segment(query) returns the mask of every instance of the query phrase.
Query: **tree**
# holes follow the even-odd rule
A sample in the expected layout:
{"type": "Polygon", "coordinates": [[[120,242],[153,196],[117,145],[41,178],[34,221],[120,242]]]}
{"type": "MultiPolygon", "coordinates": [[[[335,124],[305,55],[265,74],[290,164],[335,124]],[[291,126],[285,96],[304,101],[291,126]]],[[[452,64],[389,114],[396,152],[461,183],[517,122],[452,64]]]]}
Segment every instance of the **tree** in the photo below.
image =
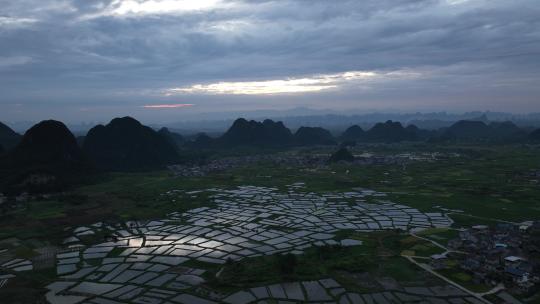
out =
{"type": "Polygon", "coordinates": [[[354,157],[347,148],[343,147],[344,148],[341,148],[333,154],[332,155],[329,160],[331,163],[343,161],[349,162],[353,162],[355,159],[354,157]]]}
{"type": "Polygon", "coordinates": [[[278,265],[280,270],[282,274],[284,274],[288,275],[294,273],[295,269],[297,265],[297,259],[295,255],[290,253],[283,255],[279,255],[277,258],[278,265]]]}

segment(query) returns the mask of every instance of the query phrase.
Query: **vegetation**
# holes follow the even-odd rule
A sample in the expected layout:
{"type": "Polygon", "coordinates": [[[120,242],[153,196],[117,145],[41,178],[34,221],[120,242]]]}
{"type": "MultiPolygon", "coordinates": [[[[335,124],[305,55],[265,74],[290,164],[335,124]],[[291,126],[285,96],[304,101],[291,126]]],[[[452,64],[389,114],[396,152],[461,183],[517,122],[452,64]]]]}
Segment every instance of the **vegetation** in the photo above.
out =
{"type": "Polygon", "coordinates": [[[211,287],[225,292],[242,288],[246,288],[288,281],[312,280],[330,277],[336,278],[341,284],[352,290],[363,291],[380,289],[379,284],[366,284],[372,286],[363,288],[358,285],[358,275],[370,277],[371,279],[391,277],[406,286],[420,282],[429,286],[438,280],[429,276],[425,282],[421,269],[416,267],[405,259],[393,254],[385,255],[378,255],[381,249],[378,244],[380,237],[384,238],[389,235],[388,233],[361,235],[365,245],[352,247],[332,246],[316,247],[308,249],[302,254],[296,256],[291,254],[243,259],[236,262],[230,261],[222,268],[214,270],[219,273],[217,277],[213,274],[209,276],[211,287]]]}
{"type": "Polygon", "coordinates": [[[466,273],[456,267],[454,268],[440,270],[439,272],[446,277],[455,282],[463,286],[469,290],[474,292],[478,292],[480,293],[489,291],[490,287],[480,284],[473,283],[473,279],[471,275],[466,273]]]}
{"type": "Polygon", "coordinates": [[[332,154],[329,160],[329,162],[334,163],[343,161],[346,162],[350,162],[354,161],[355,158],[354,157],[350,152],[349,150],[344,147],[342,148],[339,149],[339,150],[332,154]]]}

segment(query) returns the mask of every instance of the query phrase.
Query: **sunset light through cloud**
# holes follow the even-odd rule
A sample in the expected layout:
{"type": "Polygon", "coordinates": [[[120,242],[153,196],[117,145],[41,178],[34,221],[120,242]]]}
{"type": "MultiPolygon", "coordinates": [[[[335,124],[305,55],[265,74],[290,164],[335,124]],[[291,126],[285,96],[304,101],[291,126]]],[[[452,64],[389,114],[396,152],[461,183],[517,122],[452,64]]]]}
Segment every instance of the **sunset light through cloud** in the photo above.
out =
{"type": "Polygon", "coordinates": [[[243,95],[260,95],[283,94],[308,93],[340,88],[339,87],[348,83],[359,82],[365,82],[390,76],[395,76],[399,73],[381,73],[370,71],[349,71],[343,73],[315,75],[310,77],[298,78],[290,78],[273,80],[234,82],[222,82],[207,84],[197,84],[186,87],[173,88],[166,90],[166,95],[183,94],[243,95]]]}

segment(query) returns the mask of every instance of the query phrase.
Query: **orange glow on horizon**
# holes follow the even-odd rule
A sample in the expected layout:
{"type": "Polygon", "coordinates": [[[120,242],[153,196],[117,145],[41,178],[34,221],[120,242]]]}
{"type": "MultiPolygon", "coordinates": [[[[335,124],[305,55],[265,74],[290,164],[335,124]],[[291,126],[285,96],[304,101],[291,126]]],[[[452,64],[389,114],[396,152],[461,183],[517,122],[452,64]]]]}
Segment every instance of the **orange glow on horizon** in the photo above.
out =
{"type": "Polygon", "coordinates": [[[157,109],[170,108],[177,108],[190,107],[195,105],[193,104],[159,104],[157,105],[144,105],[143,108],[157,109]]]}

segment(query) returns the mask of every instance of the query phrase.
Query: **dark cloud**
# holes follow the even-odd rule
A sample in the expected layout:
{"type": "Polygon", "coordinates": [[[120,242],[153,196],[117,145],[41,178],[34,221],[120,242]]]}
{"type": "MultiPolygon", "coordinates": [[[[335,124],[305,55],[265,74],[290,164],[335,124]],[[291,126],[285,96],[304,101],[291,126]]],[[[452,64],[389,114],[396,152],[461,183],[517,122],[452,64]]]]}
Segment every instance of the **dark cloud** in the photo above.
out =
{"type": "Polygon", "coordinates": [[[483,110],[540,111],[538,80],[540,76],[540,7],[535,0],[439,0],[404,0],[332,1],[320,0],[238,1],[230,0],[197,10],[168,9],[180,0],[118,0],[96,1],[74,0],[0,0],[0,91],[1,120],[36,119],[59,115],[69,119],[108,118],[112,113],[133,111],[142,115],[140,104],[193,103],[189,111],[211,111],[221,107],[230,110],[248,108],[288,108],[298,106],[321,108],[336,108],[426,110],[483,110]],[[410,72],[411,77],[381,77],[374,80],[338,82],[335,89],[309,93],[276,95],[212,95],[200,93],[165,96],[163,92],[171,88],[188,88],[195,84],[206,85],[215,83],[296,79],[343,73],[349,71],[372,71],[381,74],[410,72]],[[10,104],[21,104],[14,113],[10,104]],[[126,9],[126,3],[135,5],[126,9]],[[143,9],[155,11],[146,14],[143,9]]]}

